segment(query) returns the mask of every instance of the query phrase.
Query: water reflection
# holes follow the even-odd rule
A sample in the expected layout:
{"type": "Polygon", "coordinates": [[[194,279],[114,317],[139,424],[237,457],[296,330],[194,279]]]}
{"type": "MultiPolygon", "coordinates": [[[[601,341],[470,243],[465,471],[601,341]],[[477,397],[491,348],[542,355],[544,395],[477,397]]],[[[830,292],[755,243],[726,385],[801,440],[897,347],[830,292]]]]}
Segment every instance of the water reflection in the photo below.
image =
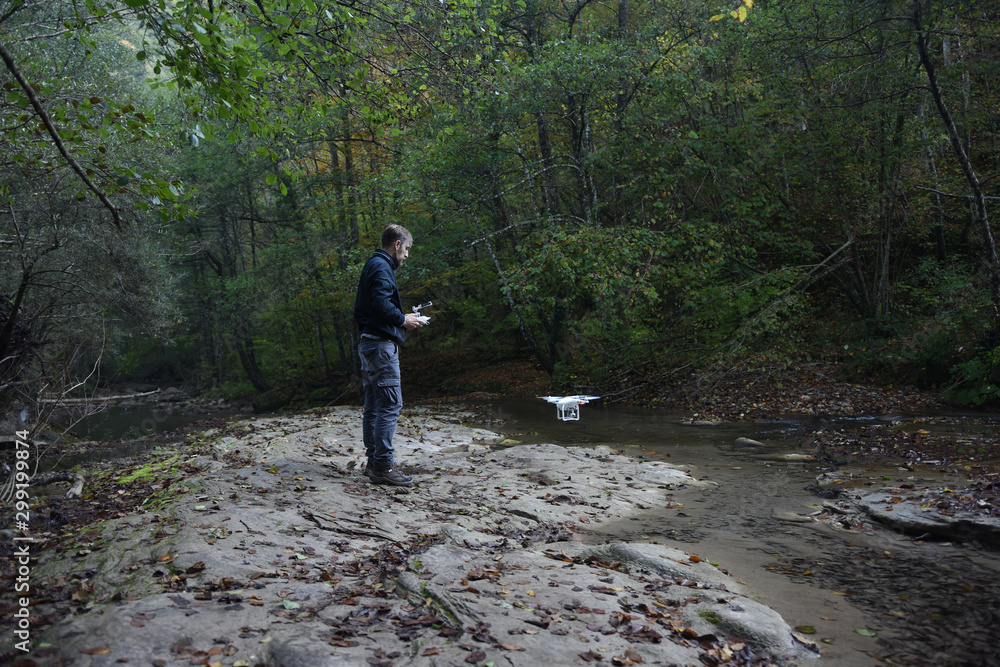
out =
{"type": "Polygon", "coordinates": [[[582,406],[579,421],[558,421],[554,405],[535,399],[499,399],[483,403],[495,421],[487,427],[526,444],[549,443],[580,446],[606,445],[613,448],[650,450],[675,455],[680,451],[699,456],[717,455],[720,445],[725,449],[741,437],[757,440],[777,450],[796,449],[802,436],[815,428],[806,418],[799,420],[789,419],[763,424],[746,423],[711,425],[691,423],[686,415],[651,409],[616,405],[610,406],[595,402],[582,406]]]}
{"type": "Polygon", "coordinates": [[[102,441],[143,438],[155,434],[173,430],[205,417],[207,413],[174,408],[144,407],[110,407],[95,413],[82,416],[77,415],[66,418],[55,425],[69,428],[71,433],[80,439],[102,441]]]}

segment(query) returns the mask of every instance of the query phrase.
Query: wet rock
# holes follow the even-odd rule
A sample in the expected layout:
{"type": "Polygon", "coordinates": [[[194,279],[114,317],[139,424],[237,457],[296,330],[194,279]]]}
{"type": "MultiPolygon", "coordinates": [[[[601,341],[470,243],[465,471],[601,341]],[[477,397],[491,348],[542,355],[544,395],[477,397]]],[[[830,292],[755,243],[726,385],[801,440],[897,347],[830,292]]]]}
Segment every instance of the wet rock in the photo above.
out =
{"type": "Polygon", "coordinates": [[[805,489],[824,499],[833,499],[839,497],[844,491],[844,489],[838,486],[825,486],[811,484],[805,487],[805,489]]]}
{"type": "Polygon", "coordinates": [[[897,489],[884,490],[868,494],[856,500],[856,505],[870,518],[912,536],[932,536],[938,539],[962,541],[972,540],[993,548],[1000,548],[1000,518],[979,516],[967,512],[949,511],[947,507],[941,508],[932,503],[922,503],[919,494],[906,494],[897,489]]]}

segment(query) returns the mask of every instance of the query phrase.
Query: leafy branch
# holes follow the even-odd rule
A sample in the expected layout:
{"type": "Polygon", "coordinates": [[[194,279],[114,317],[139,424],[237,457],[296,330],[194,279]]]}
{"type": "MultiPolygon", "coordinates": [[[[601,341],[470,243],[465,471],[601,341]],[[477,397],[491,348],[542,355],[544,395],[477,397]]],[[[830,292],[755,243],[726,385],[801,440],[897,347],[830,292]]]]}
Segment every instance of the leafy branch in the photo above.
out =
{"type": "Polygon", "coordinates": [[[98,198],[101,202],[111,213],[114,224],[119,229],[123,228],[120,212],[100,188],[89,177],[83,168],[70,153],[62,140],[54,123],[29,83],[24,77],[11,53],[7,49],[0,41],[0,57],[3,61],[7,69],[18,83],[32,107],[41,120],[46,130],[62,157],[79,178],[98,198]]]}

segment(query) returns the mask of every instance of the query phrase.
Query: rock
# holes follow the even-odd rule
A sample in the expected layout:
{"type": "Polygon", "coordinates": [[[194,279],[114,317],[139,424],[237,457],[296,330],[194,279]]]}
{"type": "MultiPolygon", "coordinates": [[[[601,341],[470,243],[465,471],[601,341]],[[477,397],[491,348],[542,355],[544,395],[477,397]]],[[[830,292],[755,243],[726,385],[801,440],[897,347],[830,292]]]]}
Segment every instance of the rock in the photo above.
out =
{"type": "Polygon", "coordinates": [[[759,455],[754,458],[761,460],[784,462],[807,462],[816,460],[815,456],[811,454],[793,453],[780,453],[776,454],[759,455]]]}
{"type": "Polygon", "coordinates": [[[900,495],[892,490],[883,490],[858,498],[855,504],[873,520],[892,527],[908,535],[919,536],[931,536],[941,539],[963,541],[971,539],[994,548],[1000,547],[1000,518],[978,516],[963,512],[948,514],[941,513],[935,506],[922,506],[917,493],[912,499],[900,495]]]}
{"type": "MultiPolygon", "coordinates": [[[[95,526],[86,547],[71,558],[55,558],[55,550],[40,552],[33,582],[72,581],[86,591],[76,610],[31,641],[75,665],[196,663],[213,650],[227,661],[300,667],[385,663],[423,665],[464,664],[469,657],[518,666],[569,664],[591,649],[608,661],[631,654],[633,663],[700,664],[708,647],[739,637],[756,651],[774,654],[774,664],[790,665],[814,659],[776,612],[756,602],[746,589],[719,569],[678,549],[646,543],[582,544],[583,531],[626,520],[652,508],[713,486],[670,464],[635,459],[609,450],[526,444],[494,451],[482,441],[498,435],[432,418],[403,419],[396,430],[397,462],[417,479],[412,488],[372,486],[359,472],[360,410],[338,408],[299,415],[254,418],[203,434],[185,452],[184,492],[172,487],[149,499],[155,513],[111,519],[95,526]]],[[[32,613],[48,614],[50,602],[39,601],[32,613]]]]}

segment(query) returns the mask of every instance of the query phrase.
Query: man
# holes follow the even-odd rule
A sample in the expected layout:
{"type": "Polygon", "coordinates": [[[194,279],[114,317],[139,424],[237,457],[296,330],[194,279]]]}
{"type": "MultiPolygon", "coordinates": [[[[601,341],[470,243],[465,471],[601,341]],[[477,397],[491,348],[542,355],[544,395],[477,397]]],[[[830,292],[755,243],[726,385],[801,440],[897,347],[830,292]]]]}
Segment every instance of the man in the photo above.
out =
{"type": "Polygon", "coordinates": [[[399,362],[399,345],[405,340],[406,332],[424,325],[417,313],[404,314],[394,273],[407,258],[413,241],[410,232],[400,225],[390,224],[381,236],[381,249],[375,251],[364,266],[360,277],[353,315],[361,332],[359,347],[364,394],[363,437],[367,458],[365,474],[373,483],[407,487],[413,479],[396,470],[392,440],[402,405],[399,362]]]}

